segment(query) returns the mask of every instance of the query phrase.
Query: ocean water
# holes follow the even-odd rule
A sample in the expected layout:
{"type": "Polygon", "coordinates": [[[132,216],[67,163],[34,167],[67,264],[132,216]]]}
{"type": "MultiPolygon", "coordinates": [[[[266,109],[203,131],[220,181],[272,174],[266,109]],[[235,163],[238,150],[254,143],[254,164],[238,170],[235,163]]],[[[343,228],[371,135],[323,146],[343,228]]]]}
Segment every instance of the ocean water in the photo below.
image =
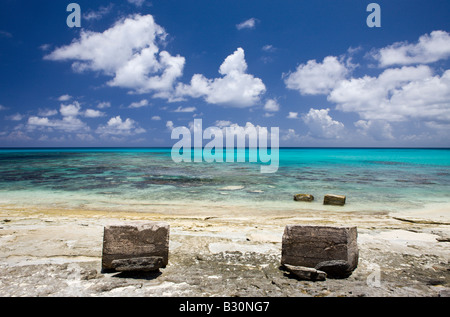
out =
{"type": "Polygon", "coordinates": [[[187,162],[176,163],[171,159],[171,148],[65,148],[53,149],[0,149],[0,206],[48,206],[62,208],[74,208],[146,211],[149,205],[192,204],[236,206],[263,206],[267,208],[289,209],[296,208],[313,210],[331,208],[354,211],[365,210],[395,211],[421,208],[429,204],[450,204],[450,149],[387,149],[281,148],[279,154],[279,170],[272,174],[264,174],[260,172],[261,163],[227,163],[187,162]],[[322,206],[324,194],[339,194],[347,196],[347,204],[343,207],[322,206]],[[297,193],[313,194],[317,200],[311,203],[294,202],[292,196],[297,193]]]}

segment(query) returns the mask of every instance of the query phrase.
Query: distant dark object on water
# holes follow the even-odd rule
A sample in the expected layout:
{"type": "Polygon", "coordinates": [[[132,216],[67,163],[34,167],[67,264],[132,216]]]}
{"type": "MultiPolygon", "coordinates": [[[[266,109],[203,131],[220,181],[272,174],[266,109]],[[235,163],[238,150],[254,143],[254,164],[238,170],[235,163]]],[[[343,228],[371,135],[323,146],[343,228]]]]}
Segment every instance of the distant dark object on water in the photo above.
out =
{"type": "Polygon", "coordinates": [[[328,194],[324,196],[324,200],[323,204],[326,205],[334,205],[341,206],[345,205],[346,201],[346,196],[340,195],[336,195],[328,194]]]}
{"type": "Polygon", "coordinates": [[[297,194],[295,195],[294,196],[294,200],[297,201],[301,201],[310,202],[314,200],[314,196],[309,194],[297,194]]]}

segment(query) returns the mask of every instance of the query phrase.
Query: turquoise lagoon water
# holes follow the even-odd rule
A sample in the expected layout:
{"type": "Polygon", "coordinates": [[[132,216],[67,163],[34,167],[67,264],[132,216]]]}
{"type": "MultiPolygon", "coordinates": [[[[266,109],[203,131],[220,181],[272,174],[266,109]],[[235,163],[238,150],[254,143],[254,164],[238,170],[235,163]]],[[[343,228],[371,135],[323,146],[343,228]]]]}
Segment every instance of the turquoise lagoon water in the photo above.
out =
{"type": "Polygon", "coordinates": [[[416,209],[435,203],[450,204],[450,149],[381,149],[285,148],[279,150],[279,170],[272,174],[261,174],[260,163],[206,163],[175,163],[171,158],[171,148],[63,148],[53,149],[0,149],[0,205],[26,205],[55,206],[65,208],[114,208],[144,211],[150,204],[205,204],[263,206],[277,208],[296,208],[323,209],[322,200],[326,193],[347,195],[347,203],[343,210],[373,210],[394,211],[407,208],[416,209]],[[292,201],[295,193],[308,193],[316,196],[316,201],[307,205],[292,201]]]}

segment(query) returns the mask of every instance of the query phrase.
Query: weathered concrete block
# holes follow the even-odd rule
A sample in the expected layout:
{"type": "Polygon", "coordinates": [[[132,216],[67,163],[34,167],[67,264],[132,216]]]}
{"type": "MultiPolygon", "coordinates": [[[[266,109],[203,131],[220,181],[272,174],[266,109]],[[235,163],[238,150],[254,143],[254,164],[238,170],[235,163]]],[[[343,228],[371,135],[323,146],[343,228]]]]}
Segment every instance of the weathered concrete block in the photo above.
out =
{"type": "Polygon", "coordinates": [[[323,271],[327,273],[328,277],[333,278],[340,279],[349,277],[352,273],[353,269],[350,264],[346,261],[342,260],[334,260],[330,261],[327,261],[321,262],[315,266],[315,270],[323,271]]]}
{"type": "Polygon", "coordinates": [[[294,266],[286,264],[285,263],[284,267],[298,278],[302,280],[317,281],[325,281],[327,276],[325,272],[312,268],[300,266],[294,266]]]}
{"type": "MultiPolygon", "coordinates": [[[[286,225],[282,241],[282,252],[281,265],[301,266],[315,268],[319,263],[323,262],[339,260],[344,261],[346,265],[342,262],[338,262],[345,270],[351,272],[357,267],[359,254],[357,242],[357,227],[338,227],[316,226],[290,225],[286,225]]],[[[326,266],[319,268],[321,270],[326,272],[326,266]]],[[[333,270],[332,275],[337,275],[333,270]]],[[[337,267],[333,266],[334,271],[337,267]]]]}
{"type": "Polygon", "coordinates": [[[169,244],[169,233],[170,227],[168,223],[162,222],[127,222],[122,224],[106,226],[104,230],[102,265],[102,271],[114,271],[115,269],[112,263],[115,260],[119,260],[150,257],[156,256],[162,258],[162,268],[168,264],[169,244]]]}
{"type": "Polygon", "coordinates": [[[158,271],[163,265],[163,258],[158,256],[154,256],[152,257],[148,257],[134,258],[115,260],[112,261],[112,265],[116,271],[123,272],[147,272],[158,271]]]}
{"type": "Polygon", "coordinates": [[[334,195],[328,194],[324,196],[324,200],[323,204],[326,205],[334,205],[341,206],[345,205],[346,201],[346,196],[340,195],[334,195]]]}
{"type": "Polygon", "coordinates": [[[297,201],[301,201],[310,202],[314,200],[314,196],[309,194],[297,194],[295,195],[294,196],[294,200],[297,201]]]}

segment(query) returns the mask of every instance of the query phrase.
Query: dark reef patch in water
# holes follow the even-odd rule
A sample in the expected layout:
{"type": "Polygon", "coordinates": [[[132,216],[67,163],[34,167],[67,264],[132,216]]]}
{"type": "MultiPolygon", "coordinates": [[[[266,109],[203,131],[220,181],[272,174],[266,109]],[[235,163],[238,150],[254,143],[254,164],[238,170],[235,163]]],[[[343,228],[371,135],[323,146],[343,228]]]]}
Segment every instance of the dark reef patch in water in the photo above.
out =
{"type": "Polygon", "coordinates": [[[203,178],[182,176],[156,176],[148,177],[148,176],[142,181],[132,182],[132,186],[141,189],[148,187],[150,185],[171,185],[179,187],[197,187],[205,185],[217,184],[217,180],[207,178],[203,178]]]}
{"type": "Polygon", "coordinates": [[[407,165],[407,163],[405,162],[388,161],[387,161],[366,161],[367,163],[383,165],[407,165]]]}

